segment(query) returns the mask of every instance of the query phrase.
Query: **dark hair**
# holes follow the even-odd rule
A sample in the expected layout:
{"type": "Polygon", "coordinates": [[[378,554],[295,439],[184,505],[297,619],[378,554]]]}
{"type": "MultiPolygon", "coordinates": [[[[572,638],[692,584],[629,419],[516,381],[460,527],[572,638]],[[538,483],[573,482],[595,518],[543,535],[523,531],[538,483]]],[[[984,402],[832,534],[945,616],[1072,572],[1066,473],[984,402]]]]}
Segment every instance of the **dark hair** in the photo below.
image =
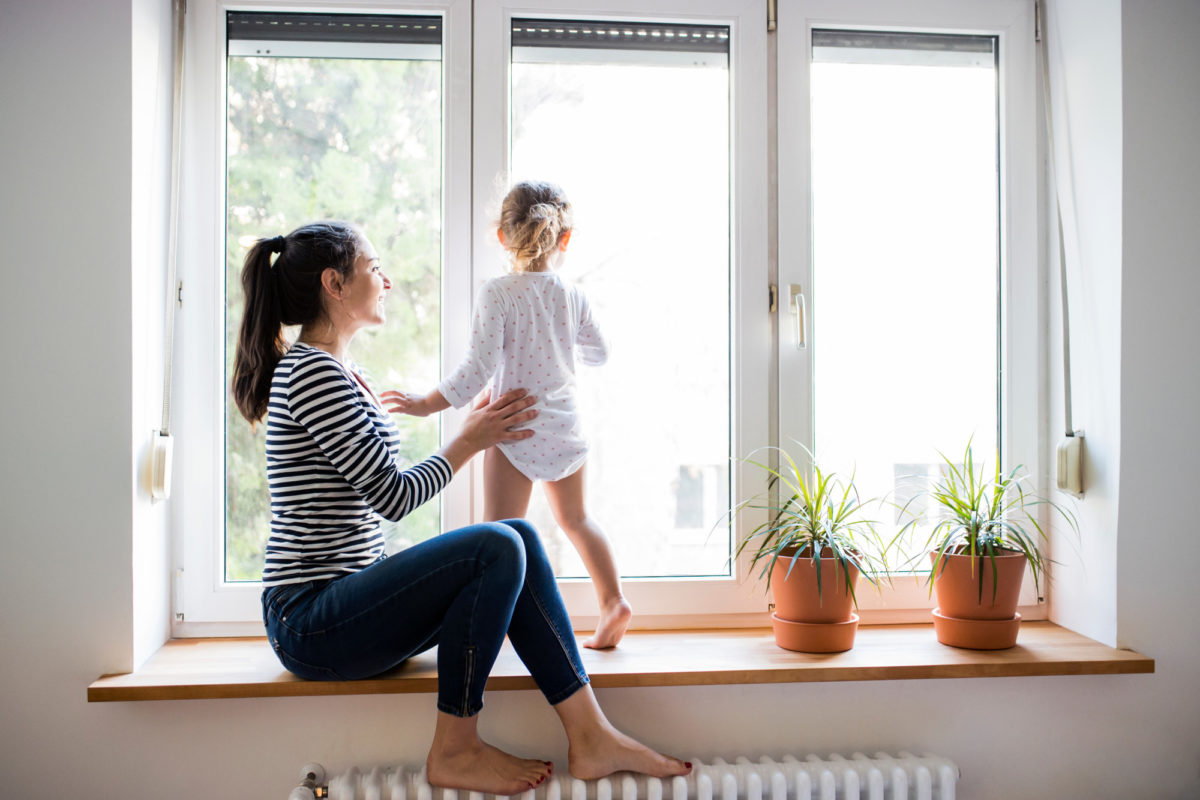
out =
{"type": "Polygon", "coordinates": [[[326,268],[335,268],[347,281],[352,277],[355,262],[360,250],[360,232],[348,222],[323,221],[302,226],[282,237],[259,239],[247,254],[241,276],[244,298],[244,313],[237,342],[233,368],[232,393],[239,410],[248,421],[255,424],[266,414],[273,372],[289,346],[283,336],[283,326],[304,325],[317,321],[323,313],[321,275],[326,268]]]}
{"type": "Polygon", "coordinates": [[[502,202],[498,225],[505,238],[505,246],[517,271],[540,271],[562,237],[572,226],[572,207],[561,188],[552,183],[540,181],[522,181],[512,187],[502,202]]]}

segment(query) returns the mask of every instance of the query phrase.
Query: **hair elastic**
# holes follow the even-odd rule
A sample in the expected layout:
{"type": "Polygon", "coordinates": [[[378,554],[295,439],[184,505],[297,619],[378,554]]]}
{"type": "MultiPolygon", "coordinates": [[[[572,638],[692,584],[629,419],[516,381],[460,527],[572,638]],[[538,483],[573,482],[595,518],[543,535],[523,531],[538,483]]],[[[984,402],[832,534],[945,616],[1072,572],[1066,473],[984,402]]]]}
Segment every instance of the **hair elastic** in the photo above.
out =
{"type": "Polygon", "coordinates": [[[284,236],[277,236],[266,241],[272,253],[277,254],[282,253],[286,240],[284,236]]]}

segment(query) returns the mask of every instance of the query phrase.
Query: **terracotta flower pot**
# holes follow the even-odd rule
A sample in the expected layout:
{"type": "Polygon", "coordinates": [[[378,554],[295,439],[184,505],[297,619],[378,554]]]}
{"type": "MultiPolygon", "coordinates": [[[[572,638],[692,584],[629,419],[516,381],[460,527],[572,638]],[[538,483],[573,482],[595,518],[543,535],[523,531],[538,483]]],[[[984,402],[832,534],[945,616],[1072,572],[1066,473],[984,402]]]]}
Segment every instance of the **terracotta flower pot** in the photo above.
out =
{"type": "Polygon", "coordinates": [[[935,570],[934,585],[939,609],[943,615],[956,618],[1001,620],[1014,618],[1026,564],[1026,555],[1016,551],[1006,551],[995,557],[995,578],[992,561],[989,557],[947,553],[941,566],[937,566],[937,553],[930,553],[935,570]],[[981,598],[980,585],[981,572],[983,581],[981,598]]]}
{"type": "Polygon", "coordinates": [[[996,555],[994,568],[991,557],[947,553],[939,567],[936,553],[930,554],[935,569],[934,586],[939,607],[933,611],[935,630],[939,642],[952,646],[984,650],[1005,649],[1015,645],[1021,617],[1016,611],[1027,558],[1022,552],[1007,551],[996,555]],[[980,584],[982,574],[982,594],[980,584]]]}
{"type": "MultiPolygon", "coordinates": [[[[834,558],[820,558],[815,567],[810,557],[802,555],[793,562],[791,553],[784,553],[776,562],[772,571],[771,584],[775,607],[772,622],[777,644],[785,649],[816,653],[839,652],[852,648],[859,618],[853,612],[853,600],[846,583],[846,572],[834,558]],[[818,569],[821,579],[819,592],[817,581],[818,569]]],[[[859,573],[855,565],[849,565],[851,585],[856,587],[859,573]]]]}
{"type": "MultiPolygon", "coordinates": [[[[852,613],[853,601],[847,586],[846,573],[833,557],[818,559],[820,574],[820,590],[817,581],[818,567],[814,566],[810,556],[802,554],[793,563],[792,554],[785,551],[776,561],[772,571],[771,584],[775,606],[775,614],[782,619],[810,623],[839,623],[848,621],[852,613]]],[[[856,587],[859,573],[856,567],[850,564],[850,585],[856,587]]]]}

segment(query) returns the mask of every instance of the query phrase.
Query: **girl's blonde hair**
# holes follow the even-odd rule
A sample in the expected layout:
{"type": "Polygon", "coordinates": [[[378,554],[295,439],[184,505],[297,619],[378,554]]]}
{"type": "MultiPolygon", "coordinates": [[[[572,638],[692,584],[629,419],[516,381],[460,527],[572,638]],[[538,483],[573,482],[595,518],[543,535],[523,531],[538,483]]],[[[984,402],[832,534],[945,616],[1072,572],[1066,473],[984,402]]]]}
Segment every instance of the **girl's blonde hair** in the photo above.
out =
{"type": "Polygon", "coordinates": [[[549,257],[557,247],[563,235],[572,229],[572,208],[562,189],[555,184],[539,181],[522,181],[513,186],[502,201],[498,226],[504,237],[505,248],[509,253],[515,270],[521,272],[543,270],[549,257]]]}

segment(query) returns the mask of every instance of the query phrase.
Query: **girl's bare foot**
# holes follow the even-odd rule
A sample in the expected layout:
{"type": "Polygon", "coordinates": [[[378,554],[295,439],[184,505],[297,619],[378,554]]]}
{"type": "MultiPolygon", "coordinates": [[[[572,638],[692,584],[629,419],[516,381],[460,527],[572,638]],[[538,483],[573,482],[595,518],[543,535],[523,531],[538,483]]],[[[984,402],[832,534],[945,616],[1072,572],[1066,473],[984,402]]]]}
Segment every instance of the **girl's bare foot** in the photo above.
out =
{"type": "Polygon", "coordinates": [[[691,764],[658,753],[617,730],[607,723],[590,733],[570,741],[568,756],[569,771],[573,777],[584,780],[598,778],[620,771],[631,771],[661,778],[691,773],[691,764]]]}
{"type": "Polygon", "coordinates": [[[621,641],[632,618],[632,606],[622,597],[618,597],[616,601],[612,602],[602,609],[595,633],[582,643],[585,647],[593,649],[604,649],[614,647],[621,641]]]}
{"type": "Polygon", "coordinates": [[[519,794],[540,785],[552,772],[552,763],[515,757],[477,739],[475,746],[469,746],[456,752],[430,752],[426,762],[426,774],[428,782],[435,786],[503,795],[519,794]]]}

